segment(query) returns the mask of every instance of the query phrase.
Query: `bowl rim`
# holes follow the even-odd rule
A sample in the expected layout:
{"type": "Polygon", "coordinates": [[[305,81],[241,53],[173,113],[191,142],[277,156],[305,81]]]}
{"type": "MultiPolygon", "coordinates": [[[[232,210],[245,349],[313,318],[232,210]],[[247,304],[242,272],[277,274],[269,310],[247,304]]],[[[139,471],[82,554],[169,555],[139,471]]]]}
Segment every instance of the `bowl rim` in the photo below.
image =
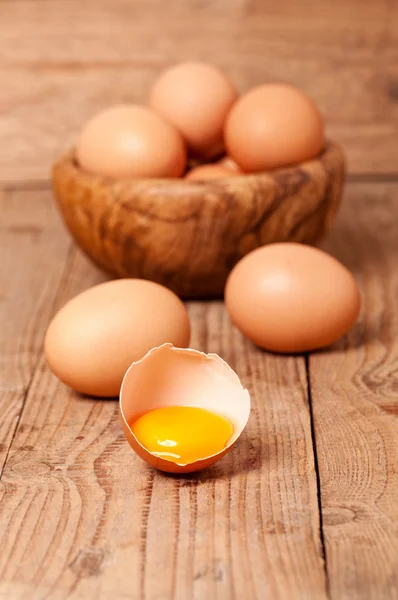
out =
{"type": "Polygon", "coordinates": [[[344,155],[341,146],[330,139],[326,139],[324,146],[319,154],[313,158],[291,165],[267,171],[252,173],[246,173],[219,178],[202,180],[191,180],[184,177],[166,178],[114,178],[89,172],[81,168],[77,160],[75,147],[64,153],[53,165],[53,173],[60,168],[68,168],[72,176],[77,178],[89,185],[94,183],[98,185],[110,187],[119,186],[130,186],[165,188],[180,190],[203,191],[204,188],[218,190],[232,183],[237,186],[260,181],[264,183],[286,176],[292,175],[306,167],[317,163],[321,164],[327,162],[329,157],[337,152],[341,155],[341,160],[344,161],[344,155]]]}

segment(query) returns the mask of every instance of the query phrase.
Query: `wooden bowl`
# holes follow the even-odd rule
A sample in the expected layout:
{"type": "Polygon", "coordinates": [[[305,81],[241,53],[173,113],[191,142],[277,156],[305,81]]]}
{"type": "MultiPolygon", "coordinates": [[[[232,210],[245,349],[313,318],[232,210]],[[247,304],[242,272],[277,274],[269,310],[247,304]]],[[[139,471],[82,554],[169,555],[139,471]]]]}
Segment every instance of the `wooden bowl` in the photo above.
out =
{"type": "Polygon", "coordinates": [[[344,178],[344,154],[338,146],[329,142],[320,157],[301,164],[267,173],[238,176],[210,181],[189,181],[182,179],[156,180],[112,180],[84,172],[78,165],[72,152],[60,159],[53,168],[53,179],[55,194],[65,223],[80,246],[96,264],[113,276],[145,278],[158,282],[170,288],[182,297],[213,297],[223,294],[226,278],[237,261],[251,250],[270,242],[293,241],[313,244],[319,241],[329,228],[341,198],[344,178]]]}

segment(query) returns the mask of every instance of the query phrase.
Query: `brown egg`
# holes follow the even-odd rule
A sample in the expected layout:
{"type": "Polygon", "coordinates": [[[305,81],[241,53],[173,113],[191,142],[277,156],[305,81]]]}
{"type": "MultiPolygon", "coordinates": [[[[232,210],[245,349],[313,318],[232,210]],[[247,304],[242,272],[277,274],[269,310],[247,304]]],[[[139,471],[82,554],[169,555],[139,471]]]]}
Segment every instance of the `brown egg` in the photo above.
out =
{"type": "Polygon", "coordinates": [[[68,302],[55,316],[48,329],[45,339],[45,354],[51,370],[65,383],[77,391],[96,396],[117,396],[125,373],[132,362],[139,360],[151,349],[167,342],[183,347],[188,345],[190,337],[190,322],[184,305],[174,293],[157,283],[136,279],[122,279],[101,284],[85,291],[68,302]]]}
{"type": "Polygon", "coordinates": [[[347,269],[335,259],[321,250],[312,247],[294,243],[279,243],[262,247],[245,256],[233,269],[227,281],[225,292],[226,307],[234,323],[245,336],[261,347],[275,352],[305,352],[329,345],[345,334],[357,319],[360,309],[360,294],[355,279],[347,269]]]}
{"type": "Polygon", "coordinates": [[[236,176],[240,174],[217,163],[213,164],[202,165],[194,168],[188,172],[185,179],[194,180],[210,180],[236,176]]]}
{"type": "Polygon", "coordinates": [[[211,65],[200,62],[185,62],[176,65],[166,70],[155,83],[150,93],[149,104],[179,130],[184,138],[191,154],[205,158],[210,158],[215,156],[223,150],[223,133],[224,123],[229,110],[237,97],[237,91],[228,77],[219,69],[211,65]]]}
{"type": "Polygon", "coordinates": [[[161,117],[146,107],[135,105],[118,105],[96,115],[87,123],[82,132],[76,148],[77,159],[83,169],[91,173],[115,178],[154,177],[178,177],[182,175],[186,166],[186,148],[181,136],[176,129],[161,117]]]}
{"type": "Polygon", "coordinates": [[[319,154],[324,144],[324,124],[320,112],[310,97],[298,89],[290,85],[279,83],[257,86],[244,95],[235,103],[228,116],[225,128],[225,143],[227,151],[245,172],[260,172],[297,163],[313,158],[319,154]]]}

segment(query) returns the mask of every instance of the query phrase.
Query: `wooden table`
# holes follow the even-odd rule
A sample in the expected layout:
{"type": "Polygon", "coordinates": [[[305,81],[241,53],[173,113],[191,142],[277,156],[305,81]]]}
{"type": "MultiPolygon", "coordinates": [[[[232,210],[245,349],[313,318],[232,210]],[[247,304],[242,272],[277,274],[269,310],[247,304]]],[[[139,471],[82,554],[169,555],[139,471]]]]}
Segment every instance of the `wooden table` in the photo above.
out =
{"type": "Polygon", "coordinates": [[[91,0],[0,0],[0,598],[8,600],[230,599],[303,600],[393,600],[398,598],[398,15],[398,0],[277,0],[91,0]],[[286,79],[312,93],[327,117],[329,135],[343,142],[349,158],[349,174],[342,210],[325,247],[355,272],[363,294],[362,317],[346,337],[327,350],[306,356],[284,357],[258,351],[232,327],[221,303],[190,303],[194,348],[219,353],[238,373],[253,396],[253,409],[247,431],[237,448],[215,467],[194,477],[172,478],[153,471],[133,455],[120,429],[117,402],[82,398],[61,384],[48,370],[42,354],[43,333],[56,310],[71,297],[104,278],[74,246],[54,207],[49,178],[50,163],[72,141],[85,119],[98,109],[118,101],[144,100],[147,88],[161,67],[186,57],[210,60],[227,69],[242,89],[265,80],[286,79]]]}

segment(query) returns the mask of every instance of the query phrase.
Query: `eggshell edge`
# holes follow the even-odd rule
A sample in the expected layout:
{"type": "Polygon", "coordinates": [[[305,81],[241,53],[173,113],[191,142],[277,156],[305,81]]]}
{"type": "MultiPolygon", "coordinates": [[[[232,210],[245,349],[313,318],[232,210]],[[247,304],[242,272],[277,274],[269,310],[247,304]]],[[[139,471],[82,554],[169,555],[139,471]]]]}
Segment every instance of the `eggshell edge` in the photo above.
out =
{"type": "Polygon", "coordinates": [[[119,400],[119,412],[124,433],[129,444],[139,457],[152,467],[164,472],[177,474],[190,473],[201,470],[210,466],[225,456],[238,440],[246,426],[250,415],[251,405],[251,399],[248,390],[244,388],[237,374],[220,356],[215,353],[211,353],[207,354],[192,348],[177,348],[170,343],[166,343],[152,349],[148,352],[139,360],[132,363],[126,372],[121,385],[119,400]],[[174,351],[184,353],[192,353],[203,357],[207,360],[216,360],[225,368],[240,387],[243,394],[246,396],[248,409],[246,418],[244,422],[240,424],[240,430],[234,435],[232,440],[222,451],[191,463],[181,464],[166,460],[156,456],[149,452],[137,439],[131,430],[124,415],[123,404],[123,388],[130,371],[138,364],[142,363],[149,355],[167,347],[174,351]]]}

